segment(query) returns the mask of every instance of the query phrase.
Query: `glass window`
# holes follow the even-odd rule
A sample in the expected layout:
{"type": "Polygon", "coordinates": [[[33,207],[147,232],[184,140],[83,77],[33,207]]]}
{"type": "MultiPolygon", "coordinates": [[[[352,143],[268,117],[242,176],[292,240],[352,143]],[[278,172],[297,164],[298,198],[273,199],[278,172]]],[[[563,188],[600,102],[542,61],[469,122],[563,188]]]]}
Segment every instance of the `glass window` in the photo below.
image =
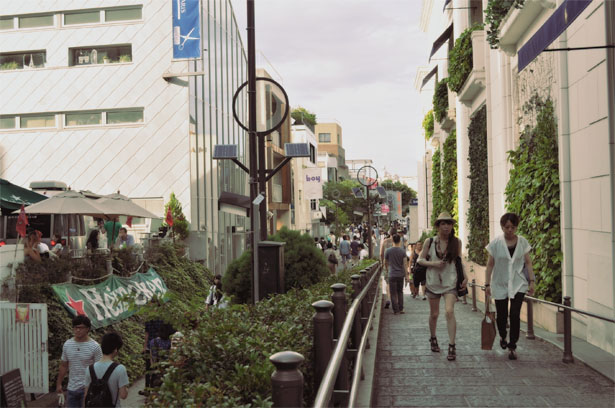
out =
{"type": "Polygon", "coordinates": [[[13,17],[0,17],[0,30],[9,30],[14,28],[14,21],[13,17]]]}
{"type": "Polygon", "coordinates": [[[131,20],[138,20],[142,19],[142,6],[137,7],[123,8],[117,8],[105,10],[105,21],[108,22],[120,21],[131,20]]]}
{"type": "Polygon", "coordinates": [[[30,52],[8,53],[0,53],[0,70],[9,70],[29,68],[40,68],[45,66],[46,58],[46,51],[28,51],[30,52]]]}
{"type": "Polygon", "coordinates": [[[20,128],[36,128],[55,127],[55,114],[40,114],[38,115],[25,115],[20,117],[20,128]]]}
{"type": "Polygon", "coordinates": [[[109,46],[78,48],[70,49],[71,61],[71,66],[82,65],[101,64],[127,62],[132,62],[132,56],[131,45],[122,45],[120,46],[109,46]]]}
{"type": "Polygon", "coordinates": [[[19,17],[19,28],[27,28],[46,27],[54,25],[54,14],[49,14],[47,15],[41,15],[33,16],[19,17]]]}
{"type": "Polygon", "coordinates": [[[79,126],[94,125],[98,125],[102,123],[102,112],[79,112],[75,113],[65,113],[65,126],[79,126]]]}
{"type": "Polygon", "coordinates": [[[128,123],[138,123],[143,122],[143,110],[123,110],[119,111],[113,111],[107,112],[107,124],[128,123]]]}
{"type": "Polygon", "coordinates": [[[329,133],[319,133],[319,142],[322,143],[330,143],[331,141],[331,134],[329,133]]]}
{"type": "Polygon", "coordinates": [[[90,11],[70,12],[64,13],[64,25],[82,24],[93,23],[100,23],[100,12],[97,10],[94,11],[90,11]]]}
{"type": "Polygon", "coordinates": [[[0,129],[14,129],[16,124],[16,121],[14,116],[7,116],[5,117],[0,117],[0,129]]]}

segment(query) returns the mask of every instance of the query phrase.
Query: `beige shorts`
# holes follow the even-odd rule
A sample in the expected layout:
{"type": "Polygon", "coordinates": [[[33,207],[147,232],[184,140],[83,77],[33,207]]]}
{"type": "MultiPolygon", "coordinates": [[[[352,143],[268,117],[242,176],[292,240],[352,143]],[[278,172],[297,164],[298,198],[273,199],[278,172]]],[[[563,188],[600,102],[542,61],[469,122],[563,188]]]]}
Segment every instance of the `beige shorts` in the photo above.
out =
{"type": "Polygon", "coordinates": [[[426,288],[425,291],[427,297],[431,299],[438,299],[444,295],[451,294],[456,296],[457,298],[457,291],[456,289],[452,289],[443,293],[439,294],[434,293],[430,291],[430,290],[426,288]]]}

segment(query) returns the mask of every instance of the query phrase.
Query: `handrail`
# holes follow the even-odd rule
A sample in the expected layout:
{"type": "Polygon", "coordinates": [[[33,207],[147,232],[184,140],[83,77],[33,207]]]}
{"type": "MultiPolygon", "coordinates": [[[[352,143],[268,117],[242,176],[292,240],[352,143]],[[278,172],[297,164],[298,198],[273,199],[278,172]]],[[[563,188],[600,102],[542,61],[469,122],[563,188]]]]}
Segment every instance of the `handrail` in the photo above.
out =
{"type": "MultiPolygon", "coordinates": [[[[559,304],[541,299],[526,295],[524,300],[531,300],[536,302],[554,306],[558,308],[560,311],[565,309],[581,314],[600,319],[606,321],[610,322],[615,323],[615,319],[599,315],[579,309],[569,306],[563,304],[559,304]]],[[[472,283],[468,283],[468,286],[472,287],[473,286],[478,287],[485,290],[485,286],[472,283]]]]}
{"type": "MultiPolygon", "coordinates": [[[[378,279],[375,298],[370,311],[370,316],[365,327],[366,328],[362,336],[360,344],[357,350],[357,356],[355,362],[353,373],[353,378],[350,390],[350,394],[348,402],[348,407],[352,407],[355,406],[355,401],[357,397],[357,390],[361,376],[363,355],[367,342],[369,331],[368,329],[372,322],[374,315],[375,308],[377,304],[376,300],[381,286],[381,279],[378,279]]],[[[380,275],[380,273],[375,273],[374,275],[380,275]]]]}
{"type": "MultiPolygon", "coordinates": [[[[352,326],[354,319],[363,299],[368,293],[375,279],[380,278],[380,273],[376,271],[360,293],[353,301],[349,309],[341,332],[334,351],[330,359],[323,377],[314,402],[314,407],[326,407],[331,399],[335,382],[342,358],[346,352],[347,345],[352,326]]],[[[381,266],[376,267],[380,270],[381,266]]]]}

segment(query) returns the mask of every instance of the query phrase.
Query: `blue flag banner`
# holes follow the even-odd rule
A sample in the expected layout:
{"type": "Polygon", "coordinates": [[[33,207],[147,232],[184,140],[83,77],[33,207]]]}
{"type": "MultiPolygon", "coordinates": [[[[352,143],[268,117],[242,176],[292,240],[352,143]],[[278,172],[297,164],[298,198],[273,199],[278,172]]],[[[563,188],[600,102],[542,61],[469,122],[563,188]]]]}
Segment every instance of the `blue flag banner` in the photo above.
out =
{"type": "Polygon", "coordinates": [[[201,58],[200,14],[199,11],[199,0],[172,0],[173,6],[173,59],[201,58]]]}

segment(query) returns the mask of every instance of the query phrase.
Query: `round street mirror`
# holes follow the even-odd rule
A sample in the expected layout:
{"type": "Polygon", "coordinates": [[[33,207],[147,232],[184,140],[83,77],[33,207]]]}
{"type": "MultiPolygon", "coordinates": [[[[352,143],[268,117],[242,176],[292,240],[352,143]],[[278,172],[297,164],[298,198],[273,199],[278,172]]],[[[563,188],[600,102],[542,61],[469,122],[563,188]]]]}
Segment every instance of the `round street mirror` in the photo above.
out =
{"type": "Polygon", "coordinates": [[[367,165],[360,168],[357,173],[357,181],[364,186],[368,187],[373,185],[377,182],[378,176],[376,169],[369,165],[367,165]]]}
{"type": "MultiPolygon", "coordinates": [[[[263,77],[256,77],[256,97],[257,135],[262,136],[266,135],[277,129],[287,118],[289,111],[289,104],[288,97],[284,89],[274,79],[263,77]]],[[[249,105],[248,82],[246,81],[236,91],[233,98],[233,115],[236,121],[244,130],[249,131],[249,105]],[[241,119],[239,115],[241,112],[241,119]]]]}

